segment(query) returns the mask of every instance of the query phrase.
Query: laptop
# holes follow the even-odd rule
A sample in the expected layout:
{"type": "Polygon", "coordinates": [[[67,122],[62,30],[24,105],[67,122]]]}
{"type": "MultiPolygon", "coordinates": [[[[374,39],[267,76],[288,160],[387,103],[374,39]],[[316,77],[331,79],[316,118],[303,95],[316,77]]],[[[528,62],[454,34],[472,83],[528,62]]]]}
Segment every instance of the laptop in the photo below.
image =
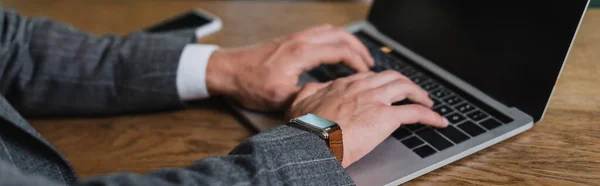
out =
{"type": "MultiPolygon", "coordinates": [[[[451,123],[446,129],[438,129],[420,124],[404,125],[366,156],[346,169],[349,174],[358,185],[396,185],[404,183],[530,129],[543,118],[556,82],[563,67],[588,4],[588,0],[563,0],[533,1],[511,0],[500,1],[460,0],[449,1],[441,0],[374,0],[367,19],[348,25],[347,30],[357,36],[368,48],[376,63],[372,70],[377,72],[392,69],[404,74],[430,93],[430,97],[435,103],[433,110],[446,117],[451,123]]],[[[259,131],[287,123],[280,114],[254,112],[242,109],[230,101],[235,110],[249,123],[259,131]]],[[[344,65],[323,65],[302,75],[300,84],[315,81],[325,82],[355,73],[344,65]]]]}

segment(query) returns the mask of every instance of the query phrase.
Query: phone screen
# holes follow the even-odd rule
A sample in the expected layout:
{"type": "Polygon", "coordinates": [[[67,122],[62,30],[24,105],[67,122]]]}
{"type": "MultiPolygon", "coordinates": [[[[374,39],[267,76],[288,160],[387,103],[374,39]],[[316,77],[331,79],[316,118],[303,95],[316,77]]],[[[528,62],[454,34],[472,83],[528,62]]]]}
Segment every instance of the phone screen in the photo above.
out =
{"type": "Polygon", "coordinates": [[[209,24],[212,20],[207,19],[203,16],[199,16],[197,12],[189,12],[170,20],[168,20],[155,26],[146,29],[146,31],[154,33],[164,32],[185,29],[191,29],[203,26],[204,25],[209,24]]]}

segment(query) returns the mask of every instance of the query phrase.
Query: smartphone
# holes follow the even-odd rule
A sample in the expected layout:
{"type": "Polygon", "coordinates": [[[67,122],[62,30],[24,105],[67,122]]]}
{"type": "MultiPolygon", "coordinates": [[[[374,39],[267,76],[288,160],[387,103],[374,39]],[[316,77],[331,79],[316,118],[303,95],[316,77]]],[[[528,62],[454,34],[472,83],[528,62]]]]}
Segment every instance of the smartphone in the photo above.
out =
{"type": "Polygon", "coordinates": [[[220,30],[222,26],[221,20],[216,16],[202,9],[195,9],[190,11],[174,17],[165,20],[157,24],[144,29],[144,31],[151,33],[168,33],[184,35],[188,34],[192,34],[195,36],[194,40],[207,36],[220,30]]]}

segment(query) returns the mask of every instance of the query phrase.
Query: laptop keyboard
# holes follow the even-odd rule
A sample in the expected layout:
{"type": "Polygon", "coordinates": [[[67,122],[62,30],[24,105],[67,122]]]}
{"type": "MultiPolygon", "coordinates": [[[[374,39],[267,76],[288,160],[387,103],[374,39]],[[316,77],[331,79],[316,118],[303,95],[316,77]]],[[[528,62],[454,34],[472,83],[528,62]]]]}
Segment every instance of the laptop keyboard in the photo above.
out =
{"type": "MultiPolygon", "coordinates": [[[[495,117],[485,110],[461,96],[419,70],[412,65],[386,52],[381,46],[360,33],[356,35],[367,47],[375,61],[375,66],[371,70],[379,72],[391,69],[398,71],[419,85],[425,90],[429,92],[430,97],[434,102],[433,110],[448,119],[451,124],[446,128],[436,128],[420,124],[413,124],[403,125],[392,134],[392,136],[421,157],[424,158],[464,142],[471,138],[481,135],[498,127],[510,122],[510,119],[495,117]]],[[[348,76],[354,74],[354,71],[344,65],[322,65],[308,72],[312,76],[322,82],[348,76]]],[[[410,101],[405,100],[392,105],[410,104],[410,101]]]]}

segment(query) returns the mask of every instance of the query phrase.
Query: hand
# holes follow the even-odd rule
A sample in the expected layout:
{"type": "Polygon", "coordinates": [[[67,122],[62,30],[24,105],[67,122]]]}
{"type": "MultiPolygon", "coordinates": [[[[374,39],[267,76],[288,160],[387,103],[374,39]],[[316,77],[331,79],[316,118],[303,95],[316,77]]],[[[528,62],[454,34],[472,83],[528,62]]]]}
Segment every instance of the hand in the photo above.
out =
{"type": "Polygon", "coordinates": [[[342,28],[335,28],[330,25],[325,25],[252,46],[236,49],[215,51],[208,63],[206,79],[208,91],[212,95],[225,95],[233,97],[244,106],[248,108],[269,111],[287,108],[300,88],[296,86],[301,73],[312,69],[322,64],[333,64],[342,62],[358,72],[368,71],[374,64],[366,47],[356,38],[342,28]]]}
{"type": "Polygon", "coordinates": [[[330,83],[314,83],[305,85],[298,95],[288,112],[288,116],[297,117],[311,113],[338,123],[342,130],[343,146],[344,152],[342,166],[347,167],[367,154],[388,137],[401,125],[419,123],[431,125],[437,127],[444,127],[448,126],[448,120],[431,110],[433,103],[426,92],[406,77],[395,71],[385,71],[378,74],[371,72],[360,73],[344,78],[337,79],[330,83]],[[417,103],[408,105],[391,106],[391,103],[407,99],[417,103]]]}

